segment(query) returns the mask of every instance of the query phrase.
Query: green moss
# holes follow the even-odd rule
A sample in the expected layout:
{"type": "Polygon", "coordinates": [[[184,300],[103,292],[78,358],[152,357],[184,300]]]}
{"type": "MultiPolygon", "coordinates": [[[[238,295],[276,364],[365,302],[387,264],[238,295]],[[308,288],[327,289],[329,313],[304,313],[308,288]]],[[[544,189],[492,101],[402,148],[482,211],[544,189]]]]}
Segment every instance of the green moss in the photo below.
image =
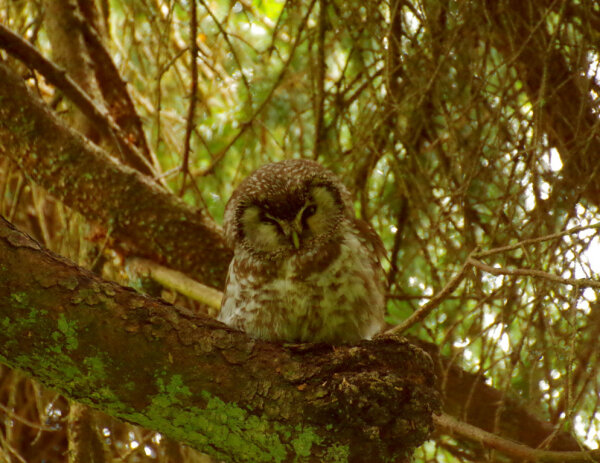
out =
{"type": "MultiPolygon", "coordinates": [[[[206,391],[200,395],[202,406],[188,407],[192,393],[182,375],[168,375],[163,371],[156,379],[157,392],[143,412],[136,412],[108,387],[103,387],[107,374],[106,360],[101,354],[74,361],[69,353],[79,347],[78,335],[81,329],[77,322],[70,320],[61,312],[55,322],[32,304],[28,293],[16,292],[11,295],[11,302],[20,312],[14,319],[7,317],[0,320],[0,327],[6,335],[10,330],[17,334],[21,333],[32,323],[45,323],[54,344],[46,345],[42,351],[24,352],[9,361],[0,358],[4,362],[30,371],[35,369],[40,380],[51,387],[58,386],[68,395],[91,405],[102,404],[102,408],[109,413],[161,431],[178,440],[186,442],[213,454],[216,458],[229,459],[234,455],[236,460],[258,462],[310,461],[317,445],[322,452],[323,438],[310,426],[287,426],[264,417],[251,414],[235,403],[228,403],[206,391]]],[[[348,446],[329,446],[323,462],[342,462],[348,459],[348,446]]],[[[78,297],[87,302],[98,297],[95,291],[80,292],[78,297]]],[[[136,384],[130,382],[124,386],[129,390],[135,390],[136,384]]],[[[293,367],[288,374],[294,376],[298,373],[293,367]]]]}
{"type": "Polygon", "coordinates": [[[110,404],[117,404],[121,403],[120,398],[115,394],[113,390],[107,387],[102,387],[95,391],[88,394],[89,400],[84,399],[84,402],[91,404],[98,403],[109,404],[108,408],[110,408],[110,404]]]}
{"type": "Polygon", "coordinates": [[[15,312],[15,318],[5,317],[2,320],[1,325],[3,329],[3,334],[8,337],[15,337],[20,335],[24,331],[29,330],[33,327],[37,326],[39,322],[45,322],[47,319],[39,320],[39,317],[47,314],[47,310],[39,310],[33,306],[30,305],[30,298],[27,292],[17,292],[10,295],[11,304],[14,309],[20,310],[20,312],[15,312]]]}
{"type": "MultiPolygon", "coordinates": [[[[226,403],[204,391],[202,398],[206,400],[206,408],[191,407],[184,411],[179,410],[171,420],[166,420],[176,437],[201,447],[209,446],[213,449],[228,449],[237,459],[256,462],[262,462],[271,461],[282,462],[287,460],[288,454],[286,447],[280,440],[277,432],[272,431],[269,421],[250,415],[236,404],[226,403]]],[[[151,418],[165,421],[164,416],[168,416],[174,410],[165,403],[164,396],[153,402],[145,414],[151,418]]],[[[219,458],[226,458],[220,451],[212,451],[213,455],[219,458]]]]}
{"type": "Polygon", "coordinates": [[[23,368],[27,370],[33,367],[38,371],[39,378],[44,382],[54,383],[56,377],[60,377],[61,384],[68,392],[72,394],[82,382],[82,380],[87,382],[83,374],[70,357],[65,354],[61,351],[54,351],[52,356],[45,353],[24,354],[17,356],[14,360],[13,365],[23,368]]]}
{"type": "MultiPolygon", "coordinates": [[[[299,426],[294,427],[272,422],[266,418],[250,414],[235,403],[227,403],[206,391],[202,392],[201,397],[205,402],[204,408],[192,407],[181,409],[186,397],[190,395],[189,388],[183,384],[182,377],[174,374],[168,382],[157,380],[159,392],[143,413],[129,413],[122,416],[138,423],[160,429],[176,439],[189,443],[210,453],[217,458],[229,459],[227,455],[235,455],[235,459],[241,461],[262,462],[309,461],[313,451],[313,446],[321,444],[323,440],[311,426],[299,426]],[[227,454],[223,453],[222,449],[227,449],[227,454]]],[[[349,452],[348,447],[340,445],[328,448],[324,462],[347,462],[349,452]]]]}
{"type": "Polygon", "coordinates": [[[124,384],[124,388],[128,391],[135,391],[137,387],[136,383],[132,381],[129,381],[124,384]]]}
{"type": "Polygon", "coordinates": [[[183,399],[185,399],[191,396],[191,392],[187,386],[183,384],[183,380],[181,375],[172,375],[167,383],[160,377],[156,380],[159,393],[154,396],[152,400],[153,404],[159,407],[168,407],[181,404],[183,399]]]}
{"type": "Polygon", "coordinates": [[[98,301],[97,291],[92,288],[85,288],[77,291],[73,297],[71,298],[71,302],[75,304],[80,304],[84,302],[89,305],[95,305],[98,301]]]}
{"type": "MultiPolygon", "coordinates": [[[[66,341],[65,347],[66,345],[67,350],[73,350],[77,349],[79,342],[77,336],[77,323],[73,321],[68,321],[63,313],[61,313],[58,318],[57,327],[64,336],[66,341]]],[[[53,337],[56,341],[56,339],[53,332],[53,337]]]]}
{"type": "Polygon", "coordinates": [[[325,461],[333,463],[347,463],[349,459],[349,447],[346,445],[336,444],[332,444],[327,450],[324,457],[325,461]]]}
{"type": "Polygon", "coordinates": [[[309,457],[311,454],[311,449],[314,444],[318,445],[322,440],[320,436],[316,434],[309,428],[303,428],[300,432],[296,438],[291,441],[293,447],[297,456],[300,457],[309,457]]]}
{"type": "Polygon", "coordinates": [[[29,301],[29,297],[27,293],[25,292],[14,292],[16,293],[11,293],[10,298],[13,303],[18,307],[25,307],[29,301]]]}
{"type": "Polygon", "coordinates": [[[91,376],[97,379],[106,379],[107,375],[105,370],[105,366],[104,362],[100,358],[96,356],[97,357],[88,357],[84,359],[84,365],[88,368],[88,372],[87,377],[91,376]]]}
{"type": "Polygon", "coordinates": [[[74,276],[69,276],[69,277],[62,279],[59,281],[59,285],[63,287],[72,291],[73,290],[78,286],[78,279],[74,276]]]}
{"type": "Polygon", "coordinates": [[[165,386],[161,388],[159,384],[159,391],[164,392],[174,399],[178,400],[183,397],[184,398],[191,397],[191,393],[190,388],[183,384],[183,380],[181,375],[173,375],[170,379],[169,383],[165,386]]]}

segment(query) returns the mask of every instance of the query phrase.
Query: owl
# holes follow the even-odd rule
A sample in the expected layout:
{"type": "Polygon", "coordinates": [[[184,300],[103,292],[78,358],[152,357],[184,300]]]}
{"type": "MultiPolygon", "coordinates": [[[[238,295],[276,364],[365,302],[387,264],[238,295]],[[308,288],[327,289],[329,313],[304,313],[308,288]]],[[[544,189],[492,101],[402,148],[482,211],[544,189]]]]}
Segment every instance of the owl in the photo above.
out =
{"type": "Polygon", "coordinates": [[[265,165],[246,178],[235,191],[225,207],[224,226],[227,242],[235,253],[229,268],[219,319],[230,326],[244,331],[253,337],[271,341],[302,342],[350,343],[370,338],[383,328],[385,297],[384,274],[379,261],[385,253],[381,239],[366,222],[356,219],[349,191],[333,173],[315,162],[307,160],[288,160],[265,165]]]}

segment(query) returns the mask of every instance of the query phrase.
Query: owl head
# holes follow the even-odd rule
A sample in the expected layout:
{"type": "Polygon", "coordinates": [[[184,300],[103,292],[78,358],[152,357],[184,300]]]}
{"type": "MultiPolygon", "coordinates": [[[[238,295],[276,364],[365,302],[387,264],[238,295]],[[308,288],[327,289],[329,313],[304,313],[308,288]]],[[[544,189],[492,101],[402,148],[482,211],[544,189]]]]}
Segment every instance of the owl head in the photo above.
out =
{"type": "Polygon", "coordinates": [[[337,237],[342,226],[354,217],[354,213],[350,193],[336,176],[316,162],[308,160],[286,160],[280,162],[264,165],[244,180],[234,192],[226,207],[224,220],[225,232],[229,245],[235,250],[241,248],[253,254],[269,258],[285,257],[295,253],[305,253],[337,237]]]}

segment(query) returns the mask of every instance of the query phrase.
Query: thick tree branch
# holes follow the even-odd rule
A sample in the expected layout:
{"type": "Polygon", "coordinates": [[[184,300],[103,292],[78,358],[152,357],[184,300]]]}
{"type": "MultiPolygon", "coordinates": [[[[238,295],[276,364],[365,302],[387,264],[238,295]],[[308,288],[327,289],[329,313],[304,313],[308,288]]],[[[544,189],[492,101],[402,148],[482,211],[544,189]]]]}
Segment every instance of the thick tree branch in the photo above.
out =
{"type": "Polygon", "coordinates": [[[52,114],[47,107],[29,92],[20,78],[7,66],[0,63],[0,156],[9,156],[26,174],[60,200],[86,217],[110,228],[114,237],[134,245],[137,252],[160,261],[214,287],[222,287],[231,256],[219,229],[209,218],[158,187],[151,180],[129,168],[116,163],[99,148],[87,141],[52,114]]]}
{"type": "Polygon", "coordinates": [[[0,217],[0,361],[27,372],[47,386],[112,415],[148,427],[225,460],[232,461],[315,461],[363,461],[366,454],[370,461],[401,461],[428,437],[433,428],[432,412],[439,409],[431,359],[420,349],[399,338],[386,338],[353,346],[299,345],[283,346],[254,340],[216,321],[144,296],[101,279],[46,251],[0,217]]]}
{"type": "MultiPolygon", "coordinates": [[[[72,82],[77,84],[76,91],[82,90],[85,94],[84,101],[90,100],[94,106],[98,107],[100,112],[104,112],[103,100],[96,81],[87,49],[81,32],[77,26],[76,16],[79,16],[78,12],[79,8],[76,0],[43,0],[45,13],[44,18],[46,32],[51,48],[51,53],[54,63],[44,63],[45,66],[59,70],[58,75],[65,78],[67,84],[72,82]],[[56,68],[55,63],[61,68],[56,68]]],[[[98,144],[100,139],[96,124],[76,108],[70,108],[67,119],[72,126],[92,141],[98,144]]],[[[47,61],[27,42],[19,37],[15,41],[13,36],[13,41],[18,49],[33,48],[28,54],[37,58],[37,62],[47,61]]],[[[3,38],[8,34],[3,33],[3,38]]],[[[104,134],[110,135],[110,131],[104,134]]]]}
{"type": "Polygon", "coordinates": [[[65,72],[43,56],[31,45],[19,36],[0,24],[0,47],[29,66],[37,70],[45,79],[64,93],[94,125],[100,133],[104,135],[108,141],[112,143],[119,154],[122,154],[125,162],[146,175],[154,176],[156,172],[148,160],[130,143],[105,109],[97,105],[76,82],[71,79],[65,72]]]}

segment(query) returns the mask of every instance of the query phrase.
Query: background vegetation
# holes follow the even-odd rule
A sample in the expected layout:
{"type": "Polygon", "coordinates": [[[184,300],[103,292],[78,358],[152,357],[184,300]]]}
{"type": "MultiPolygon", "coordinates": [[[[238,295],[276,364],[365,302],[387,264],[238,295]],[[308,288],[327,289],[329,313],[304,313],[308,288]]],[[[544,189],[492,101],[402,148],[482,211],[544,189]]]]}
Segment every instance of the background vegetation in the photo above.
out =
{"type": "MultiPolygon", "coordinates": [[[[591,450],[600,446],[599,301],[600,242],[599,227],[600,186],[599,83],[600,4],[591,0],[507,0],[483,2],[441,0],[340,1],[336,0],[284,1],[95,0],[0,0],[0,22],[58,64],[119,126],[128,142],[136,146],[145,161],[138,167],[54,85],[30,63],[0,50],[0,58],[21,74],[44,101],[73,126],[121,160],[154,177],[167,188],[220,223],[227,198],[243,177],[264,163],[292,157],[314,158],[338,173],[355,194],[357,214],[373,223],[388,249],[388,323],[395,326],[433,298],[454,275],[460,275],[460,285],[408,332],[437,346],[449,363],[475,375],[556,431],[539,447],[552,448],[553,434],[566,430],[591,450]],[[111,61],[126,87],[111,72],[111,61]]],[[[111,239],[108,224],[91,223],[47,193],[5,157],[0,156],[0,214],[52,250],[121,283],[139,284],[125,272],[125,251],[111,239]]],[[[67,417],[72,404],[4,366],[0,380],[0,459],[7,461],[63,461],[68,446],[67,417]]],[[[106,461],[198,461],[201,457],[158,434],[94,413],[92,431],[102,436],[106,461]]],[[[515,457],[442,430],[415,455],[417,461],[505,461],[515,457]]],[[[471,422],[486,399],[472,390],[458,406],[445,410],[460,421],[471,422]]],[[[144,290],[200,311],[206,308],[156,284],[144,290]]],[[[484,417],[497,435],[514,425],[498,415],[484,417]]]]}

